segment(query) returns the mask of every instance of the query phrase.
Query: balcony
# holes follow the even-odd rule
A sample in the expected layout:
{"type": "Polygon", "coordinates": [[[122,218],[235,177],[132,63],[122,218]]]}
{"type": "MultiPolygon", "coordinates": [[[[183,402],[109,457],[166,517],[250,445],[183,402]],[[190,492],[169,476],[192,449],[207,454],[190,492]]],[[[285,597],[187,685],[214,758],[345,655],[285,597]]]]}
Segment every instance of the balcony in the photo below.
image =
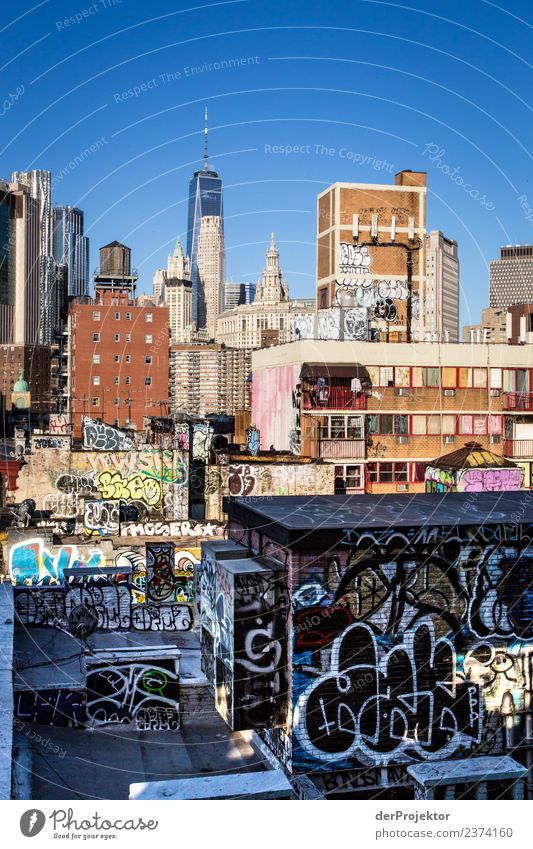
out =
{"type": "Polygon", "coordinates": [[[316,456],[325,459],[364,459],[365,455],[365,441],[353,439],[321,439],[316,442],[316,456]]]}
{"type": "Polygon", "coordinates": [[[302,394],[303,406],[304,410],[366,410],[366,395],[362,392],[356,393],[347,387],[332,386],[324,392],[318,398],[316,390],[303,390],[302,394]]]}
{"type": "Polygon", "coordinates": [[[516,458],[533,458],[533,439],[524,439],[520,440],[504,440],[503,447],[503,455],[507,457],[516,458]]]}
{"type": "Polygon", "coordinates": [[[525,392],[505,392],[503,399],[503,409],[509,411],[529,411],[533,412],[533,393],[525,392]]]}

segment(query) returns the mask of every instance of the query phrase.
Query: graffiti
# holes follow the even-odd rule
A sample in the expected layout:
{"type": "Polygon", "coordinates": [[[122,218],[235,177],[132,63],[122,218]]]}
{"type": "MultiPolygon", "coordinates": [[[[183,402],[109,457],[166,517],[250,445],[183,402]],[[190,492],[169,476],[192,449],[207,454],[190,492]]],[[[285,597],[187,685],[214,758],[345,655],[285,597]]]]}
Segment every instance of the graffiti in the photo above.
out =
{"type": "Polygon", "coordinates": [[[352,340],[367,341],[368,337],[368,314],[366,308],[349,308],[344,313],[344,338],[352,340]]]}
{"type": "Polygon", "coordinates": [[[294,617],[294,631],[295,637],[294,648],[295,652],[317,651],[332,644],[335,638],[341,634],[354,620],[353,615],[348,607],[333,607],[311,606],[295,611],[294,617]]]}
{"type": "Polygon", "coordinates": [[[85,416],[83,419],[83,448],[96,451],[129,451],[135,448],[134,441],[122,431],[114,427],[108,425],[98,420],[85,416]]]}
{"type": "Polygon", "coordinates": [[[36,502],[32,499],[25,499],[18,505],[14,505],[10,511],[13,517],[11,526],[20,529],[24,529],[29,527],[32,516],[36,508],[36,502]]]}
{"type": "Polygon", "coordinates": [[[118,534],[120,525],[120,517],[119,502],[110,500],[104,501],[91,500],[84,503],[84,527],[89,531],[93,531],[103,535],[109,535],[118,534]]]}
{"type": "Polygon", "coordinates": [[[256,455],[259,453],[260,445],[260,433],[258,429],[254,426],[250,426],[246,431],[246,445],[247,449],[252,455],[256,455]]]}
{"type": "Polygon", "coordinates": [[[369,254],[367,246],[362,246],[352,243],[340,242],[339,270],[340,274],[353,275],[368,274],[372,262],[372,258],[369,254]]]}
{"type": "Polygon", "coordinates": [[[75,495],[69,494],[58,493],[46,495],[43,501],[43,510],[50,513],[54,518],[76,518],[77,512],[77,499],[75,495]]]}
{"type": "Polygon", "coordinates": [[[56,480],[55,485],[57,490],[62,493],[72,494],[86,494],[97,493],[98,491],[94,478],[92,474],[81,475],[67,474],[61,474],[56,480]]]}
{"type": "Polygon", "coordinates": [[[480,559],[476,570],[469,611],[470,625],[477,637],[514,637],[524,639],[533,638],[533,550],[526,550],[517,554],[515,547],[502,547],[492,556],[490,549],[483,552],[484,559],[480,559]]]}
{"type": "Polygon", "coordinates": [[[76,637],[85,639],[93,633],[98,626],[98,614],[94,607],[90,607],[87,605],[83,604],[72,608],[68,618],[68,623],[69,631],[76,637]]]}
{"type": "Polygon", "coordinates": [[[192,460],[196,460],[208,464],[212,447],[213,435],[213,430],[207,424],[194,424],[193,429],[192,460]]]}
{"type": "Polygon", "coordinates": [[[142,502],[138,501],[134,501],[127,503],[121,501],[119,513],[120,515],[120,523],[125,522],[136,522],[144,520],[148,517],[148,507],[142,502]]]}
{"type": "Polygon", "coordinates": [[[479,492],[511,491],[522,490],[525,472],[523,468],[495,468],[493,469],[467,469],[459,472],[457,479],[457,491],[468,492],[474,491],[479,492]]]}
{"type": "Polygon", "coordinates": [[[292,407],[294,411],[294,427],[289,433],[289,450],[297,456],[301,454],[301,384],[298,383],[292,393],[292,407]]]}
{"type": "Polygon", "coordinates": [[[70,431],[70,427],[67,415],[65,414],[50,414],[49,419],[49,434],[56,434],[67,435],[70,431]]]}
{"type": "Polygon", "coordinates": [[[17,587],[14,591],[14,607],[16,616],[19,622],[26,626],[44,625],[66,620],[64,597],[64,591],[62,587],[46,587],[42,589],[35,588],[17,587]]]}
{"type": "Polygon", "coordinates": [[[255,474],[255,469],[249,465],[229,465],[228,486],[230,496],[247,496],[252,494],[255,488],[257,481],[255,474]]]}
{"type": "Polygon", "coordinates": [[[359,761],[375,764],[449,756],[461,746],[469,746],[481,740],[482,710],[480,686],[459,679],[456,671],[454,646],[446,637],[435,640],[433,624],[429,620],[418,624],[401,645],[396,646],[380,660],[377,639],[371,628],[362,624],[351,625],[336,641],[332,650],[331,669],[308,688],[299,698],[296,722],[296,734],[303,748],[320,760],[338,760],[356,756],[359,761]]]}
{"type": "Polygon", "coordinates": [[[68,620],[76,608],[83,607],[88,607],[97,618],[97,628],[106,630],[129,629],[130,625],[131,603],[130,589],[125,584],[114,584],[110,582],[102,585],[98,584],[82,586],[70,586],[66,588],[65,597],[65,611],[68,620]]]}
{"type": "Polygon", "coordinates": [[[131,626],[134,630],[143,631],[189,631],[193,626],[191,609],[187,604],[145,604],[132,607],[131,618],[131,626]]]}
{"type": "Polygon", "coordinates": [[[174,565],[175,557],[174,548],[174,543],[163,543],[159,544],[146,544],[147,570],[147,600],[159,602],[169,599],[173,595],[174,587],[174,565]]]}
{"type": "Polygon", "coordinates": [[[22,721],[42,725],[79,728],[85,725],[86,714],[85,695],[84,690],[58,689],[45,689],[36,691],[20,691],[15,693],[14,702],[15,716],[22,721]]]}
{"type": "Polygon", "coordinates": [[[315,332],[314,328],[315,322],[315,315],[298,314],[293,316],[293,321],[292,325],[293,331],[292,335],[293,341],[311,339],[315,339],[315,332]]]}
{"type": "Polygon", "coordinates": [[[376,319],[382,319],[391,322],[395,322],[398,318],[398,310],[392,299],[388,299],[384,300],[378,300],[375,305],[373,310],[373,314],[376,319]]]}
{"type": "Polygon", "coordinates": [[[144,502],[151,507],[161,506],[162,494],[162,487],[160,482],[153,478],[149,478],[136,474],[125,478],[119,472],[113,473],[105,471],[98,475],[98,487],[104,499],[116,499],[126,501],[139,501],[144,502]]]}
{"type": "Polygon", "coordinates": [[[9,553],[9,570],[13,585],[33,585],[46,586],[61,583],[64,579],[64,571],[68,568],[103,568],[105,564],[105,558],[101,551],[96,549],[86,549],[82,555],[75,545],[62,545],[57,552],[53,553],[46,548],[42,539],[34,539],[29,541],[23,541],[12,546],[9,553]]]}
{"type": "Polygon", "coordinates": [[[47,448],[52,449],[57,449],[68,450],[70,447],[70,437],[50,436],[34,436],[32,440],[32,450],[45,449],[47,448]]]}
{"type": "Polygon", "coordinates": [[[189,425],[175,425],[175,441],[178,448],[183,451],[189,451],[189,425]]]}
{"type": "Polygon", "coordinates": [[[148,730],[170,730],[174,731],[179,729],[179,681],[175,659],[161,658],[150,661],[107,661],[95,662],[91,658],[87,673],[87,718],[92,724],[113,723],[131,724],[141,731],[148,730]]]}
{"type": "Polygon", "coordinates": [[[341,335],[340,320],[340,313],[338,309],[333,309],[327,310],[323,309],[318,311],[318,337],[322,340],[339,340],[341,335]]]}
{"type": "Polygon", "coordinates": [[[204,537],[223,536],[227,524],[220,522],[208,522],[204,523],[191,521],[177,521],[168,523],[162,522],[148,522],[132,524],[125,523],[121,525],[120,532],[122,536],[160,536],[183,537],[193,537],[197,538],[204,537]]]}

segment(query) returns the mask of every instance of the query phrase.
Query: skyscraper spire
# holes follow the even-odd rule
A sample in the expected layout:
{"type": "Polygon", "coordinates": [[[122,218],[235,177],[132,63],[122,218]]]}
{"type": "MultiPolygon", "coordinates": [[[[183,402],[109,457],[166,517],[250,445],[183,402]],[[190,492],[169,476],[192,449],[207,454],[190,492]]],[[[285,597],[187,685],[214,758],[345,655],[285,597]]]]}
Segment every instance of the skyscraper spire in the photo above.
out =
{"type": "Polygon", "coordinates": [[[204,169],[205,171],[209,170],[208,159],[208,112],[207,107],[205,107],[204,130],[204,169]]]}

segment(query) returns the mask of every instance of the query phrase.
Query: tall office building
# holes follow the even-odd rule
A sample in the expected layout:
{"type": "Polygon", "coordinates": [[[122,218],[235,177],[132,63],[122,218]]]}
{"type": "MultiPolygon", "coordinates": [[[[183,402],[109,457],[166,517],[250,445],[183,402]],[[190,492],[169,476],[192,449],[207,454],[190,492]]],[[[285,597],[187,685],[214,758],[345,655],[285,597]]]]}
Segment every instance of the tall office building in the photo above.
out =
{"type": "MultiPolygon", "coordinates": [[[[201,220],[200,232],[198,242],[198,259],[197,264],[198,296],[205,318],[200,328],[205,328],[210,339],[214,339],[217,317],[222,312],[225,265],[224,236],[223,232],[222,219],[217,216],[204,216],[201,220]]],[[[193,310],[194,308],[194,282],[193,284],[193,310]]]]}
{"type": "Polygon", "coordinates": [[[89,239],[84,234],[84,216],[83,211],[77,208],[68,206],[55,206],[53,210],[53,251],[56,264],[67,266],[67,291],[69,297],[80,297],[87,296],[89,292],[89,239]]]}
{"type": "Polygon", "coordinates": [[[153,279],[153,303],[158,306],[163,305],[168,308],[169,316],[170,342],[174,344],[190,341],[192,333],[192,289],[189,258],[184,255],[180,240],[178,236],[173,254],[168,255],[167,269],[156,269],[153,279]]]}
{"type": "Polygon", "coordinates": [[[242,282],[226,281],[224,285],[224,301],[223,310],[230,310],[242,305],[248,305],[253,303],[256,291],[256,284],[249,282],[242,282]]]}
{"type": "Polygon", "coordinates": [[[354,183],[335,183],[319,194],[317,205],[317,303],[319,319],[330,335],[321,338],[339,339],[344,332],[345,338],[378,339],[394,342],[420,339],[420,316],[424,315],[424,298],[426,215],[426,173],[404,170],[396,174],[394,185],[354,183]],[[343,327],[338,327],[342,310],[343,327]],[[320,316],[322,309],[328,312],[320,316]]]}
{"type": "Polygon", "coordinates": [[[421,337],[431,341],[459,342],[459,266],[457,241],[448,239],[441,231],[435,230],[429,233],[426,242],[426,276],[424,290],[424,312],[421,318],[421,337]]]}
{"type": "Polygon", "coordinates": [[[533,290],[533,245],[508,245],[500,249],[500,259],[490,263],[490,307],[507,309],[510,305],[530,302],[533,290]]]}
{"type": "Polygon", "coordinates": [[[31,195],[39,203],[39,245],[40,249],[39,266],[39,281],[41,308],[40,313],[39,340],[40,344],[51,344],[55,328],[54,323],[55,312],[54,308],[55,298],[54,292],[55,282],[55,262],[53,252],[51,192],[51,172],[43,170],[34,170],[27,172],[13,172],[11,181],[27,186],[31,195]]]}
{"type": "MultiPolygon", "coordinates": [[[[223,204],[222,181],[218,173],[209,167],[208,156],[208,142],[207,109],[205,115],[204,142],[204,169],[195,172],[190,180],[189,189],[189,198],[187,240],[187,255],[190,259],[192,290],[192,304],[193,322],[199,330],[207,327],[207,309],[205,295],[199,272],[199,249],[201,225],[203,217],[218,218],[220,235],[216,233],[215,228],[211,228],[214,237],[218,239],[224,251],[223,230],[223,204]]],[[[221,264],[225,264],[222,256],[221,264]]]]}
{"type": "Polygon", "coordinates": [[[40,238],[39,204],[32,196],[27,186],[15,183],[0,182],[0,342],[21,345],[36,345],[39,341],[40,317],[41,304],[39,296],[39,276],[40,238]]]}

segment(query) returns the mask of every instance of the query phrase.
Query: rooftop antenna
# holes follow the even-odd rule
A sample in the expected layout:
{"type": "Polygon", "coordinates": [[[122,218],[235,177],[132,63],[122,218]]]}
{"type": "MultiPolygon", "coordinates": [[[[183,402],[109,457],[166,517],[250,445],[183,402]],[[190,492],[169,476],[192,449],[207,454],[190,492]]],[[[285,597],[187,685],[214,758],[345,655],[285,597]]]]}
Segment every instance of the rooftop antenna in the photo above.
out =
{"type": "Polygon", "coordinates": [[[204,169],[205,171],[209,170],[208,159],[208,110],[206,106],[205,110],[204,127],[204,169]]]}

